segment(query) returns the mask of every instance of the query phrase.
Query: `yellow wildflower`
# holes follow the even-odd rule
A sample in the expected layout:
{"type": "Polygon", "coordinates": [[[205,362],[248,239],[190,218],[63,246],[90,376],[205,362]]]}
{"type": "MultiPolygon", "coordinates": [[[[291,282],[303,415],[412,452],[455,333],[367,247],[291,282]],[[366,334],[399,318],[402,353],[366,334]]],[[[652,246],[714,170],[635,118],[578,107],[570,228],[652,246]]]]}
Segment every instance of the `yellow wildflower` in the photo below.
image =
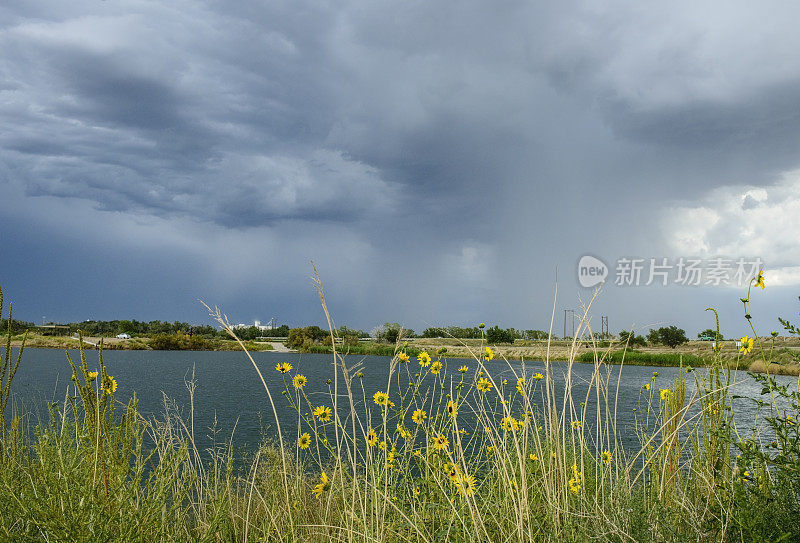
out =
{"type": "Polygon", "coordinates": [[[670,390],[668,389],[663,388],[659,390],[661,400],[666,401],[669,399],[670,394],[670,390]]]}
{"type": "Polygon", "coordinates": [[[369,429],[367,433],[367,442],[369,446],[375,446],[377,442],[377,434],[374,429],[369,429]]]}
{"type": "Polygon", "coordinates": [[[319,406],[313,410],[313,415],[321,422],[328,422],[331,418],[331,408],[324,406],[319,406]]]}
{"type": "Polygon", "coordinates": [[[571,424],[573,429],[578,429],[582,427],[582,421],[578,420],[573,420],[571,424]]]}
{"type": "Polygon", "coordinates": [[[442,367],[442,365],[441,361],[437,360],[431,364],[430,369],[431,373],[436,374],[437,374],[441,371],[442,367]]]}
{"type": "Polygon", "coordinates": [[[407,353],[403,352],[402,352],[398,354],[398,358],[403,362],[407,362],[409,361],[409,357],[407,353]]]}
{"type": "Polygon", "coordinates": [[[450,417],[454,418],[457,416],[458,412],[456,404],[451,400],[449,400],[447,406],[447,412],[450,417]]]}
{"type": "Polygon", "coordinates": [[[486,351],[486,357],[485,355],[486,360],[493,360],[494,356],[494,354],[492,350],[488,345],[485,349],[486,351]]]}
{"type": "Polygon", "coordinates": [[[90,380],[92,381],[97,378],[98,374],[99,373],[95,371],[93,372],[88,372],[89,381],[90,380]]]}
{"type": "Polygon", "coordinates": [[[514,418],[510,416],[506,416],[501,419],[500,426],[504,431],[509,432],[513,431],[515,432],[519,430],[519,422],[514,418]]]}
{"type": "Polygon", "coordinates": [[[529,453],[529,459],[532,461],[537,461],[538,459],[538,458],[535,454],[531,453],[530,455],[529,453]]]}
{"type": "Polygon", "coordinates": [[[609,450],[604,450],[601,454],[601,458],[602,462],[606,465],[610,465],[610,464],[612,460],[612,456],[609,450]]]}
{"type": "Polygon", "coordinates": [[[577,495],[579,492],[581,488],[580,482],[573,478],[571,478],[568,482],[569,489],[573,494],[577,495]]]}
{"type": "Polygon", "coordinates": [[[324,491],[328,489],[329,485],[329,480],[325,472],[323,471],[320,478],[320,483],[315,486],[312,492],[315,496],[319,498],[324,491]]]}
{"type": "Polygon", "coordinates": [[[747,354],[752,350],[754,341],[753,338],[747,337],[749,336],[745,336],[741,338],[741,346],[740,351],[745,354],[747,354]]]}
{"type": "Polygon", "coordinates": [[[447,437],[443,434],[439,434],[438,436],[434,438],[434,445],[437,451],[446,450],[449,444],[447,437]]]}
{"type": "Polygon", "coordinates": [[[117,387],[117,383],[114,378],[110,376],[106,376],[102,385],[101,388],[106,394],[111,395],[116,391],[117,387]]]}
{"type": "Polygon", "coordinates": [[[468,370],[469,369],[468,366],[464,365],[462,365],[462,366],[458,368],[458,371],[462,373],[466,373],[468,370]]]}
{"type": "Polygon", "coordinates": [[[518,378],[517,381],[516,387],[519,394],[523,395],[525,394],[525,390],[524,385],[525,387],[525,382],[524,378],[518,378]]]}
{"type": "Polygon", "coordinates": [[[275,365],[276,366],[276,370],[281,373],[284,374],[288,373],[293,367],[293,366],[286,362],[275,365]]]}
{"type": "Polygon", "coordinates": [[[477,386],[477,389],[483,392],[487,392],[491,390],[492,388],[492,384],[489,380],[485,378],[481,378],[477,383],[476,388],[477,386]]]}
{"type": "Polygon", "coordinates": [[[427,367],[431,362],[431,358],[429,354],[425,351],[421,351],[423,352],[420,352],[417,358],[421,367],[427,367]]]}
{"type": "Polygon", "coordinates": [[[301,434],[298,440],[298,444],[299,448],[303,449],[307,449],[310,445],[311,440],[310,436],[308,432],[304,432],[306,433],[301,434]]]}
{"type": "Polygon", "coordinates": [[[294,388],[299,390],[303,388],[307,383],[307,379],[304,375],[300,374],[299,374],[294,377],[292,382],[294,387],[294,388]]]}
{"type": "Polygon", "coordinates": [[[382,391],[377,391],[373,397],[374,403],[382,407],[387,406],[388,402],[388,395],[382,391]]]}
{"type": "Polygon", "coordinates": [[[649,391],[650,389],[650,385],[649,383],[645,383],[647,384],[643,385],[644,390],[649,391]]]}
{"type": "Polygon", "coordinates": [[[404,440],[409,440],[412,436],[411,432],[401,423],[398,423],[396,431],[404,440]]]}
{"type": "Polygon", "coordinates": [[[425,411],[421,409],[418,409],[413,412],[412,417],[412,421],[417,424],[423,424],[425,419],[427,416],[425,411]]]}
{"type": "Polygon", "coordinates": [[[464,496],[470,496],[473,494],[476,487],[476,480],[474,475],[460,475],[456,482],[456,486],[459,493],[464,496]]]}
{"type": "Polygon", "coordinates": [[[765,287],[764,278],[764,271],[762,267],[759,272],[756,278],[755,282],[755,286],[758,286],[762,288],[762,291],[765,287]]]}

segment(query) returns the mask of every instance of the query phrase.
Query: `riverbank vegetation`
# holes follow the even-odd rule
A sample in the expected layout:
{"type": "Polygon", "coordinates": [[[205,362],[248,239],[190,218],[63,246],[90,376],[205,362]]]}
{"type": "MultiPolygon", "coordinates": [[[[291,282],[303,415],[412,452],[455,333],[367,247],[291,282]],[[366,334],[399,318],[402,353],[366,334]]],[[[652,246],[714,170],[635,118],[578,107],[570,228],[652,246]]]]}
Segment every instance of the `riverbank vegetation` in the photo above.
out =
{"type": "MultiPolygon", "coordinates": [[[[752,399],[760,415],[754,428],[737,427],[733,404],[738,374],[718,356],[711,367],[666,380],[655,372],[639,388],[635,429],[616,428],[617,397],[606,350],[596,349],[587,393],[574,393],[570,368],[580,352],[573,348],[563,387],[557,387],[548,358],[535,372],[507,362],[484,341],[471,362],[449,360],[446,352],[412,352],[397,343],[384,388],[366,390],[360,376],[366,369],[334,353],[328,391],[308,390],[303,368],[283,362],[265,372],[250,358],[275,424],[273,437],[246,459],[234,457],[232,440],[198,451],[191,411],[184,415],[169,401],[162,416],[146,419],[139,414],[135,395],[124,405],[116,400],[117,383],[101,352],[69,359],[73,380],[65,402],[50,404],[49,420],[33,420],[13,402],[13,378],[24,357],[24,345],[13,356],[9,336],[0,363],[0,540],[90,541],[447,541],[787,541],[800,539],[800,434],[800,392],[797,385],[780,384],[769,374],[752,376],[761,383],[762,395],[752,399]],[[617,431],[634,431],[639,445],[625,449],[617,431]],[[294,410],[296,423],[281,426],[278,411],[294,410]],[[274,398],[266,381],[281,381],[284,393],[274,398]]],[[[757,352],[768,362],[770,350],[754,333],[742,339],[742,356],[757,352]]],[[[218,309],[210,313],[242,350],[247,347],[218,309]]],[[[590,337],[588,303],[576,335],[590,337]]],[[[193,403],[194,386],[188,384],[189,405],[193,403]]],[[[324,291],[316,284],[327,316],[324,291]]]]}

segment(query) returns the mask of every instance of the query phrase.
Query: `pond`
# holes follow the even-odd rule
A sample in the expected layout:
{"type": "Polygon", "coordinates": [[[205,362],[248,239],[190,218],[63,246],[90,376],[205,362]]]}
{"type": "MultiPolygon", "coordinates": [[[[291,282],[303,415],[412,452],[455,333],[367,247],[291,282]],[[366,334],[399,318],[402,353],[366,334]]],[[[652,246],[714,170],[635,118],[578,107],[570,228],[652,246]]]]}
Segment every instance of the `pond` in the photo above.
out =
{"type": "MultiPolygon", "coordinates": [[[[266,436],[274,436],[275,420],[261,381],[246,355],[240,352],[155,351],[104,351],[108,373],[118,381],[117,400],[126,403],[135,390],[140,412],[147,416],[163,415],[165,398],[169,398],[188,416],[190,403],[187,383],[193,379],[195,384],[194,407],[195,433],[200,449],[231,439],[237,448],[252,449],[266,436]]],[[[12,388],[16,399],[31,416],[30,424],[48,420],[47,402],[64,402],[72,371],[63,351],[48,349],[26,349],[12,388]]],[[[307,377],[306,393],[312,405],[331,404],[327,380],[333,378],[332,355],[258,352],[252,354],[267,381],[285,434],[297,435],[297,416],[282,393],[285,378],[274,369],[277,364],[287,361],[294,369],[286,375],[289,384],[292,376],[300,372],[307,377]]],[[[650,383],[657,403],[659,387],[665,387],[680,374],[676,367],[625,366],[617,389],[619,366],[610,366],[610,409],[614,412],[616,399],[617,431],[627,450],[638,450],[638,442],[633,429],[636,417],[647,405],[643,384],[650,383]]],[[[361,414],[365,401],[370,406],[374,392],[386,389],[391,358],[376,356],[351,356],[346,358],[349,366],[357,366],[363,377],[354,380],[361,414]]],[[[755,404],[746,398],[758,398],[762,387],[743,371],[735,374],[737,399],[734,404],[737,426],[748,435],[756,416],[755,404]]],[[[530,376],[545,369],[541,361],[507,363],[495,360],[485,364],[497,382],[508,379],[508,390],[513,391],[516,381],[512,370],[530,376]]],[[[576,407],[585,399],[594,368],[592,364],[573,364],[573,396],[576,407]]],[[[476,360],[448,359],[444,383],[448,391],[463,378],[456,368],[466,364],[470,368],[463,376],[466,383],[472,382],[476,369],[476,360]]],[[[409,363],[400,365],[390,392],[392,401],[420,369],[414,358],[409,363]]],[[[552,369],[559,409],[562,401],[567,362],[553,362],[552,369]]],[[[687,399],[695,392],[695,378],[706,374],[707,369],[697,369],[687,377],[687,399]]],[[[89,370],[99,368],[97,351],[86,351],[89,370]]],[[[597,399],[593,390],[588,405],[586,420],[592,422],[597,399]]],[[[797,377],[776,376],[780,384],[797,384],[797,377]]],[[[428,376],[422,390],[434,384],[432,376],[428,376]]],[[[70,351],[73,360],[79,363],[79,351],[70,351]]],[[[345,415],[345,402],[341,401],[340,412],[345,415]]],[[[345,393],[340,381],[340,395],[345,393]]]]}

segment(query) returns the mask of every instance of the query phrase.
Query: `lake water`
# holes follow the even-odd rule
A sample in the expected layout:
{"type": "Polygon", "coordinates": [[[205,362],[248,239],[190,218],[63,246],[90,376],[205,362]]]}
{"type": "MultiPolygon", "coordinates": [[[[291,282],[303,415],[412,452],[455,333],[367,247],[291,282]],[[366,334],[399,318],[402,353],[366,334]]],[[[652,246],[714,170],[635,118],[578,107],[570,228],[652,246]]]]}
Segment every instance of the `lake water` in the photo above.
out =
{"type": "MultiPolygon", "coordinates": [[[[274,420],[265,391],[250,361],[240,352],[150,351],[104,351],[104,359],[108,371],[118,382],[117,399],[126,403],[135,390],[139,399],[140,413],[157,416],[163,413],[164,395],[175,402],[186,414],[189,409],[189,396],[186,385],[193,373],[196,386],[194,405],[195,432],[201,449],[213,443],[210,429],[216,420],[217,440],[226,441],[235,427],[233,441],[237,447],[252,448],[260,442],[263,432],[274,435],[274,420]]],[[[26,349],[12,389],[18,402],[23,402],[27,411],[34,414],[32,423],[48,420],[46,402],[63,401],[70,381],[71,369],[63,351],[47,349],[26,349]]],[[[288,361],[294,368],[288,377],[300,372],[308,378],[306,389],[312,404],[330,404],[327,380],[333,378],[332,355],[258,352],[253,355],[270,388],[284,429],[290,433],[296,432],[297,416],[280,392],[284,389],[283,377],[275,371],[275,364],[288,361]]],[[[617,411],[618,430],[627,449],[639,449],[631,430],[643,384],[651,382],[658,401],[658,388],[667,386],[679,373],[679,368],[635,366],[625,366],[619,388],[617,411]],[[654,370],[660,375],[652,382],[654,370]]],[[[371,356],[348,356],[348,365],[360,364],[368,403],[375,391],[386,389],[390,358],[371,356]]],[[[584,399],[594,367],[589,364],[573,364],[573,391],[576,405],[584,399]]],[[[750,430],[755,416],[755,408],[752,402],[741,398],[734,403],[737,426],[750,430]]],[[[762,388],[744,372],[737,372],[736,395],[757,398],[762,388]]],[[[449,359],[447,376],[457,383],[461,376],[455,369],[464,363],[471,367],[464,380],[472,379],[477,362],[449,359]]],[[[507,378],[513,390],[513,375],[504,361],[493,361],[486,364],[496,379],[507,378]]],[[[559,407],[567,364],[555,361],[552,365],[559,407]]],[[[698,369],[687,378],[687,399],[695,391],[694,375],[703,375],[708,370],[698,369]]],[[[525,362],[527,376],[543,370],[543,362],[525,362]]],[[[86,351],[90,371],[99,367],[96,351],[86,351]]],[[[610,381],[612,401],[616,388],[618,367],[614,367],[610,381]]],[[[399,373],[401,388],[409,383],[405,366],[401,364],[399,373]]],[[[777,376],[779,383],[796,384],[798,378],[777,376]]],[[[412,373],[420,370],[413,358],[407,367],[412,373]]],[[[523,368],[522,362],[511,362],[512,367],[520,373],[523,368]]],[[[79,351],[70,351],[73,361],[79,364],[79,351]]],[[[593,395],[587,404],[591,407],[595,401],[593,395]]],[[[586,420],[593,420],[591,409],[586,420]]],[[[360,383],[355,380],[360,395],[360,383]]]]}

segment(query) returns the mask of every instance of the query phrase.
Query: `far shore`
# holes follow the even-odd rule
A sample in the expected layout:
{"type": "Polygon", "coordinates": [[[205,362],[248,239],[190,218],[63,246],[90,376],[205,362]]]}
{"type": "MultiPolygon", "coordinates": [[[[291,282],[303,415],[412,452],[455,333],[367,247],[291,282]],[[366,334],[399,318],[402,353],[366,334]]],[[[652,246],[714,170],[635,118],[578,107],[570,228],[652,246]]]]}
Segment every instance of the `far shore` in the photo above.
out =
{"type": "MultiPolygon", "coordinates": [[[[596,359],[616,364],[664,366],[686,366],[699,367],[711,365],[715,359],[711,343],[706,341],[693,341],[673,349],[662,346],[637,347],[626,351],[618,342],[604,343],[576,342],[554,339],[548,345],[547,341],[518,341],[511,345],[491,345],[495,358],[512,361],[539,360],[566,361],[572,357],[573,349],[575,362],[592,364],[596,359]]],[[[408,351],[414,354],[424,350],[433,356],[442,349],[446,349],[441,356],[448,358],[474,359],[485,355],[485,345],[479,340],[462,340],[451,338],[413,338],[406,341],[408,351]]],[[[761,339],[767,359],[772,359],[769,369],[770,374],[800,375],[800,340],[779,338],[774,342],[770,337],[761,339]]],[[[755,349],[748,355],[741,354],[733,341],[725,341],[718,356],[727,367],[762,373],[767,369],[759,350],[755,349]]],[[[84,349],[97,349],[101,339],[105,350],[151,350],[147,338],[118,339],[114,338],[84,337],[84,349]]],[[[78,338],[66,336],[45,336],[31,333],[26,341],[26,348],[78,349],[78,338]]],[[[362,341],[355,347],[337,345],[337,353],[357,355],[392,355],[395,346],[362,341]]],[[[299,352],[288,348],[281,341],[249,341],[244,344],[251,351],[299,352]]],[[[214,340],[214,350],[229,351],[242,349],[235,340],[214,340]]],[[[332,353],[330,346],[315,345],[309,352],[320,353],[332,353]]],[[[21,341],[16,336],[12,341],[12,347],[19,347],[21,341]]]]}

